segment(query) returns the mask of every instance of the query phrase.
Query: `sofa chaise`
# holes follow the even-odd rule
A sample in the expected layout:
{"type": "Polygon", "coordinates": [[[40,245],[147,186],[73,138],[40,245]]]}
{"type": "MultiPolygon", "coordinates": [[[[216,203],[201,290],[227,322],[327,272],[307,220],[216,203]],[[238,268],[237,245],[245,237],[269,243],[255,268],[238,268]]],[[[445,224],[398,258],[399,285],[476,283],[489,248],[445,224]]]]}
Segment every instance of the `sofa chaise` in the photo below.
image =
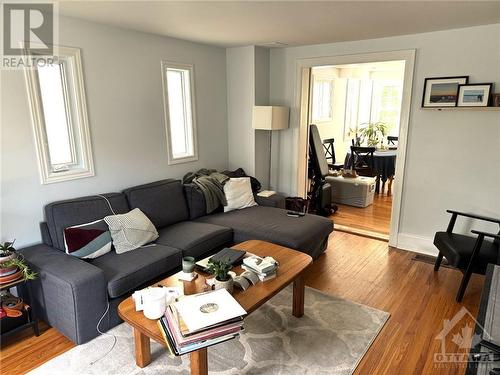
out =
{"type": "Polygon", "coordinates": [[[261,239],[302,251],[316,258],[326,249],[328,238],[333,229],[333,221],[314,215],[307,215],[301,218],[288,217],[283,209],[265,206],[266,204],[275,205],[274,201],[257,197],[258,206],[225,213],[219,212],[206,216],[203,194],[192,185],[183,185],[180,181],[169,179],[129,188],[119,193],[103,194],[109,201],[115,213],[120,214],[138,207],[156,226],[159,236],[154,246],[143,247],[121,254],[112,251],[95,259],[85,260],[66,254],[63,233],[65,228],[98,220],[112,214],[105,198],[97,195],[50,203],[45,208],[45,222],[40,224],[43,243],[19,250],[39,276],[32,284],[32,294],[39,316],[77,344],[85,343],[98,335],[97,324],[102,332],[122,322],[117,313],[117,305],[136,290],[181,270],[182,256],[191,256],[200,259],[225,247],[249,239],[261,239]]]}

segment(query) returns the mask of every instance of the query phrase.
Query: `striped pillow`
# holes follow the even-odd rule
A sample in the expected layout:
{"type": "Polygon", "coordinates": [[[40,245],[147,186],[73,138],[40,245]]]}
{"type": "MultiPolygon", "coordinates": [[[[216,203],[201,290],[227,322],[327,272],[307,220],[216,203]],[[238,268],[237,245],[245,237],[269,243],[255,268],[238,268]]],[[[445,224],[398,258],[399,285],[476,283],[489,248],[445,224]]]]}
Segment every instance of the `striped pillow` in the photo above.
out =
{"type": "Polygon", "coordinates": [[[64,240],[66,253],[70,255],[85,259],[92,259],[105,254],[111,251],[112,243],[111,234],[108,227],[102,218],[93,222],[83,224],[70,227],[64,229],[64,240]]]}
{"type": "Polygon", "coordinates": [[[104,221],[108,224],[116,253],[119,254],[139,248],[144,245],[153,241],[158,238],[158,233],[154,225],[144,213],[140,209],[136,208],[125,214],[105,216],[104,221]]]}

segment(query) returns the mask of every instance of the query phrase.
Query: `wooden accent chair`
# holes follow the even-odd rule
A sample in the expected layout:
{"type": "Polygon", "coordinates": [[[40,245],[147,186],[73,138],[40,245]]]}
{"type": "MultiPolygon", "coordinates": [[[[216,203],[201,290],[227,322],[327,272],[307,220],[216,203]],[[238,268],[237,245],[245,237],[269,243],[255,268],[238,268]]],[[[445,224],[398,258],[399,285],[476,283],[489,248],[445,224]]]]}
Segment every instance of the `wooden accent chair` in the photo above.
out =
{"type": "Polygon", "coordinates": [[[449,265],[460,270],[464,274],[456,298],[456,302],[461,302],[472,273],[485,274],[488,263],[499,264],[499,255],[500,231],[496,234],[475,230],[470,231],[474,236],[452,233],[458,216],[470,218],[476,220],[499,224],[500,227],[500,219],[452,210],[447,210],[447,212],[452,214],[447,230],[435,233],[434,244],[439,249],[439,254],[435,262],[434,271],[438,271],[443,258],[445,257],[449,265]]]}

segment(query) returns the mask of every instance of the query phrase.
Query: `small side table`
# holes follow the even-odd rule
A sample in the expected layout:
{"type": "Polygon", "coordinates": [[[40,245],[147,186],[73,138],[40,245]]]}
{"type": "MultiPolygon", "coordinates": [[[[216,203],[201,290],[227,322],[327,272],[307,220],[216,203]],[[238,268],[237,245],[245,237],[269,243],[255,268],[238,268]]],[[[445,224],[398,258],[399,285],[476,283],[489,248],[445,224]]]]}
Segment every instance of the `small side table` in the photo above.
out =
{"type": "Polygon", "coordinates": [[[5,290],[9,291],[11,288],[19,286],[26,286],[28,296],[29,300],[28,302],[30,307],[27,312],[26,322],[20,325],[16,325],[12,328],[4,332],[4,319],[23,319],[23,317],[15,318],[3,317],[5,318],[0,319],[0,323],[1,329],[0,334],[2,338],[14,333],[22,330],[32,326],[35,336],[39,336],[40,332],[39,331],[38,318],[32,297],[31,284],[29,280],[27,281],[21,279],[6,284],[0,285],[0,292],[5,290]]]}

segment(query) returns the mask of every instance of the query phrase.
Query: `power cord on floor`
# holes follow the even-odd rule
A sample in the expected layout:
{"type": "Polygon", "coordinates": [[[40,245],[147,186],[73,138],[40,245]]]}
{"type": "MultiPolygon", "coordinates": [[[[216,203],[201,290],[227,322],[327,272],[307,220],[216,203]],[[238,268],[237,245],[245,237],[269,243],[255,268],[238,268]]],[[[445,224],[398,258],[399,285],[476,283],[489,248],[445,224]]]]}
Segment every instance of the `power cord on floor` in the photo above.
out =
{"type": "Polygon", "coordinates": [[[109,302],[108,300],[106,309],[104,313],[99,320],[97,324],[96,328],[99,334],[103,336],[108,336],[113,338],[113,343],[110,349],[103,355],[90,363],[90,367],[96,363],[107,356],[114,348],[116,344],[117,340],[116,336],[112,334],[109,334],[105,332],[102,332],[99,327],[102,321],[109,311],[109,302]]]}

